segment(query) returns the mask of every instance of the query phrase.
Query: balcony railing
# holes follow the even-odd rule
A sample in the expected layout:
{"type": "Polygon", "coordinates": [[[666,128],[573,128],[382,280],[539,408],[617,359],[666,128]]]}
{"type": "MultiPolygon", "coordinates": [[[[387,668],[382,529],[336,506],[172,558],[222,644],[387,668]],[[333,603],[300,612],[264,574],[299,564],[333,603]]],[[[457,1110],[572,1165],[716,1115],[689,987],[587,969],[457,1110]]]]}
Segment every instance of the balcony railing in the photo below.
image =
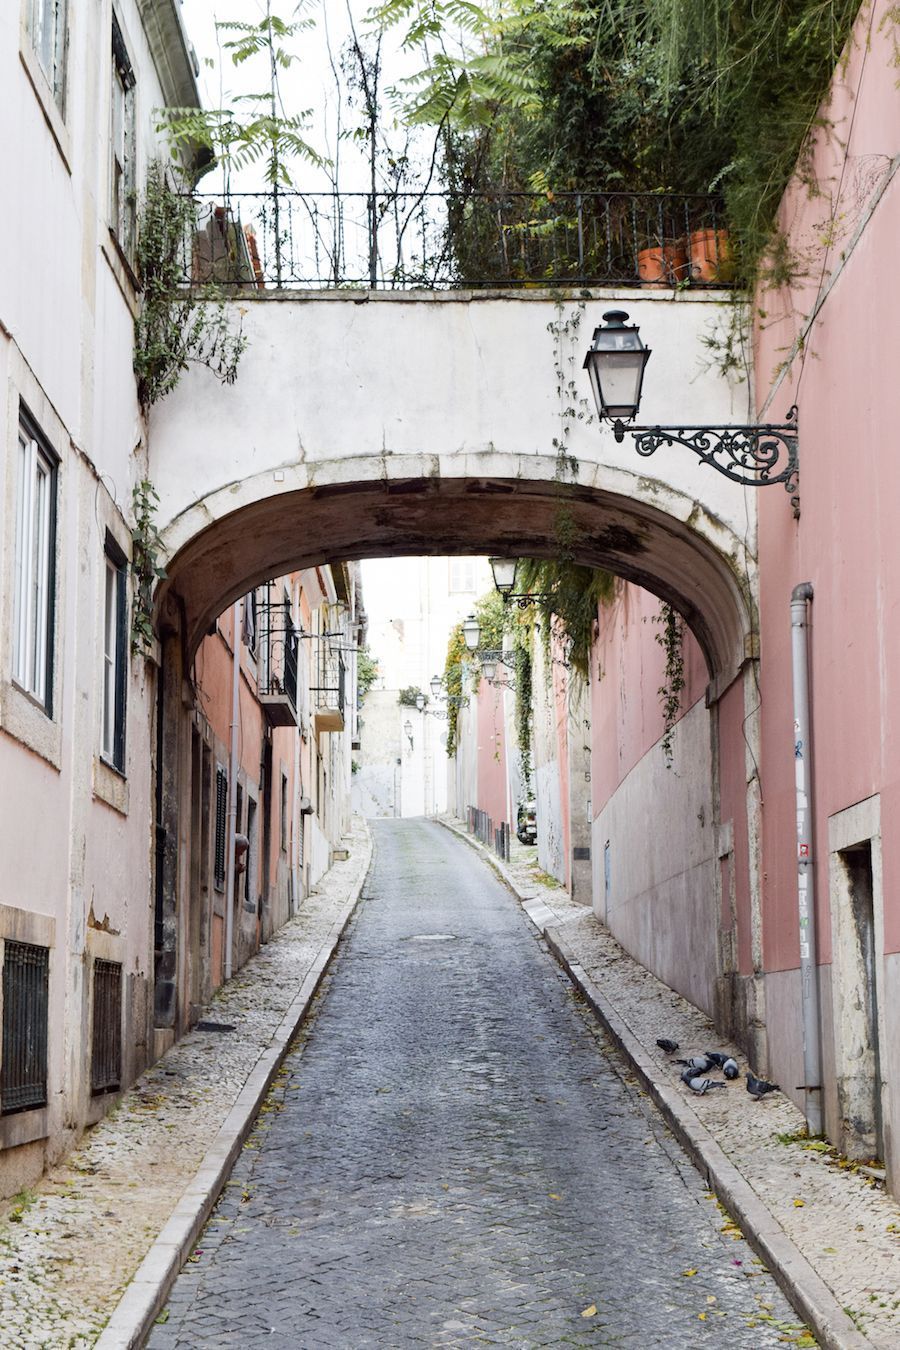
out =
{"type": "Polygon", "coordinates": [[[197,196],[197,230],[185,250],[182,275],[186,284],[214,283],[251,292],[265,289],[334,288],[430,289],[617,285],[667,287],[729,285],[732,271],[720,200],[711,196],[615,192],[361,193],[300,193],[279,190],[261,194],[230,194],[226,199],[197,196]]]}
{"type": "Polygon", "coordinates": [[[316,683],[311,689],[314,699],[316,730],[320,732],[343,730],[345,722],[345,697],[346,675],[343,657],[340,651],[333,648],[324,637],[319,640],[316,664],[316,683]]]}
{"type": "Polygon", "coordinates": [[[269,583],[262,593],[263,598],[257,607],[257,625],[256,647],[258,666],[258,699],[271,726],[297,726],[298,645],[299,634],[291,616],[289,604],[283,599],[277,599],[276,583],[269,583]]]}

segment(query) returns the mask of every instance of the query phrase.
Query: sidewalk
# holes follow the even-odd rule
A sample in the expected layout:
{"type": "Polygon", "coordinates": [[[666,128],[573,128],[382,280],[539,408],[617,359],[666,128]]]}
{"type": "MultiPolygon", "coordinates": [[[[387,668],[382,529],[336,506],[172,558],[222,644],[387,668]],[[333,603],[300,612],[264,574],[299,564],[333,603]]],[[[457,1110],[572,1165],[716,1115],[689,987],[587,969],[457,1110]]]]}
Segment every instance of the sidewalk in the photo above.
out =
{"type": "Polygon", "coordinates": [[[446,818],[441,822],[478,848],[521,900],[525,910],[608,1031],[688,1152],[819,1340],[828,1350],[895,1350],[900,1344],[900,1206],[860,1172],[841,1166],[836,1152],[805,1138],[805,1118],[787,1097],[778,1093],[756,1104],[745,1092],[742,1078],[727,1090],[696,1097],[679,1081],[679,1070],[654,1042],[661,1035],[679,1041],[684,1055],[711,1049],[732,1049],[743,1071],[749,1066],[735,1048],[720,1041],[709,1019],[630,957],[588,909],[569,900],[566,891],[536,871],[535,851],[512,840],[511,861],[505,864],[468,834],[462,821],[446,818]]]}
{"type": "Polygon", "coordinates": [[[296,915],[220,992],[207,1011],[208,1020],[233,1025],[234,1031],[191,1031],[142,1076],[111,1113],[84,1136],[80,1147],[0,1216],[0,1346],[24,1350],[79,1350],[97,1343],[112,1350],[135,1344],[162,1305],[169,1286],[213,1204],[333,954],[361,892],[371,858],[371,840],[365,823],[356,817],[344,841],[351,857],[334,865],[296,915]]]}

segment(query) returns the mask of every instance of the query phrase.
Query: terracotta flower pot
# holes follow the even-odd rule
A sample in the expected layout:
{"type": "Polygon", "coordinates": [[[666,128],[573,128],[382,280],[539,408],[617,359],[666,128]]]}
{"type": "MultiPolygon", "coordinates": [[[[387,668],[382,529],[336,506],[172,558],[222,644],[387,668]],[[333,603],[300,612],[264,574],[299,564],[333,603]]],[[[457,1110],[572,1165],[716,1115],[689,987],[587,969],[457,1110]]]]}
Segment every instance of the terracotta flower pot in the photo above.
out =
{"type": "Polygon", "coordinates": [[[674,285],[688,277],[688,263],[686,249],[682,241],[660,245],[649,246],[638,251],[637,257],[639,277],[643,285],[661,287],[674,285]]]}
{"type": "Polygon", "coordinates": [[[689,238],[690,266],[690,277],[693,282],[724,283],[730,282],[734,276],[734,264],[727,230],[721,229],[704,228],[693,231],[689,238]]]}

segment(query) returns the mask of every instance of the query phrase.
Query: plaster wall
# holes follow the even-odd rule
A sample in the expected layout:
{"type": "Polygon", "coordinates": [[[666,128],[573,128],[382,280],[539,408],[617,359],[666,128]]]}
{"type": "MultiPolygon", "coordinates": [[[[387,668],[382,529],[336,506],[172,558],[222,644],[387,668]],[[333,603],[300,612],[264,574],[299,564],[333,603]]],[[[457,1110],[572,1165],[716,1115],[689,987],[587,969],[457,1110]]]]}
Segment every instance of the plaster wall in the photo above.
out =
{"type": "MultiPolygon", "coordinates": [[[[764,816],[763,954],[767,972],[792,971],[799,963],[789,599],[795,584],[810,581],[815,591],[810,613],[814,842],[818,956],[825,965],[833,960],[834,893],[829,874],[828,819],[879,793],[882,821],[896,821],[900,801],[900,546],[900,486],[892,465],[899,404],[893,358],[900,345],[900,307],[883,263],[895,247],[900,214],[900,117],[894,56],[895,26],[886,0],[863,4],[824,113],[833,129],[814,136],[809,166],[819,181],[814,195],[799,175],[788,189],[778,218],[790,246],[806,263],[788,287],[761,290],[756,303],[768,316],[756,329],[756,403],[773,420],[792,402],[799,404],[801,517],[797,523],[776,494],[760,494],[762,769],[764,816]]],[[[886,1004],[889,967],[900,946],[900,837],[885,825],[883,836],[883,954],[878,975],[886,1004]]],[[[779,1035],[772,1046],[772,1071],[782,1081],[793,1081],[779,1035]]],[[[889,1088],[894,1120],[900,1119],[900,1082],[895,1074],[889,1088]]],[[[886,1161],[896,1177],[898,1162],[896,1155],[886,1161]]]]}
{"type": "Polygon", "coordinates": [[[714,1015],[718,972],[716,849],[711,796],[709,715],[699,702],[678,722],[673,749],[673,765],[668,769],[658,745],[638,761],[594,821],[593,850],[600,868],[596,911],[627,950],[664,981],[696,1005],[714,1015]]]}
{"type": "Polygon", "coordinates": [[[543,643],[539,638],[534,642],[532,676],[533,702],[532,733],[537,833],[538,861],[541,869],[564,885],[566,881],[566,852],[561,795],[562,791],[556,697],[553,685],[553,667],[547,661],[543,643]]]}
{"type": "MultiPolygon", "coordinates": [[[[11,633],[19,407],[26,406],[57,457],[52,701],[49,713],[17,689],[11,678],[11,643],[0,643],[0,781],[4,786],[0,841],[11,880],[0,898],[0,937],[50,946],[48,1107],[0,1119],[0,1191],[24,1187],[109,1105],[110,1094],[90,1095],[93,961],[102,958],[122,963],[122,1084],[130,1082],[152,1056],[152,905],[150,901],[150,773],[156,674],[152,661],[132,656],[127,667],[124,773],[101,759],[104,557],[107,533],[129,557],[132,484],[147,473],[132,365],[133,286],[109,230],[108,177],[111,34],[109,5],[69,4],[65,112],[60,113],[34,54],[24,23],[27,6],[15,0],[0,11],[0,169],[10,205],[0,220],[0,247],[9,263],[0,277],[0,633],[11,633]]],[[[136,79],[137,182],[156,151],[150,113],[173,93],[157,72],[135,0],[117,5],[136,79]]],[[[148,0],[143,9],[165,12],[178,29],[177,10],[165,0],[148,0]]],[[[194,97],[184,49],[179,104],[194,97]]]]}
{"type": "Polygon", "coordinates": [[[715,1016],[720,969],[718,896],[719,888],[711,719],[702,697],[708,677],[701,652],[689,630],[684,631],[682,645],[685,685],[681,698],[683,710],[672,736],[672,764],[668,767],[661,742],[665,725],[658,691],[665,681],[665,651],[660,643],[659,602],[645,590],[621,583],[612,604],[601,609],[590,682],[591,770],[594,815],[591,846],[595,910],[628,951],[686,997],[715,1016]]]}
{"type": "Polygon", "coordinates": [[[473,804],[488,814],[496,831],[503,822],[510,824],[507,776],[507,743],[504,713],[504,694],[500,688],[481,678],[477,692],[478,761],[477,798],[473,804]]]}

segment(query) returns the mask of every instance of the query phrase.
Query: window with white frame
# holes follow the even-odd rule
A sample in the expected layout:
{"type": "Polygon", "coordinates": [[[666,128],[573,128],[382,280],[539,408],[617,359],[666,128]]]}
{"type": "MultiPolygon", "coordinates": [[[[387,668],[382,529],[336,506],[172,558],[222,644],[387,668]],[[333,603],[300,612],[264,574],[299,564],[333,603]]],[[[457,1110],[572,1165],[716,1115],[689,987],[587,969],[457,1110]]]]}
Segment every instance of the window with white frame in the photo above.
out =
{"type": "Polygon", "coordinates": [[[35,426],[23,411],[20,417],[18,441],[12,666],[13,680],[39,702],[52,715],[53,641],[55,573],[55,508],[57,468],[55,459],[35,426]]]}
{"type": "Polygon", "coordinates": [[[64,113],[65,105],[66,23],[66,0],[28,0],[26,21],[31,44],[60,112],[64,113]]]}
{"type": "Polygon", "coordinates": [[[127,661],[127,631],[126,559],[108,535],[105,553],[103,633],[103,695],[101,752],[104,759],[121,772],[125,770],[125,716],[127,661]]]}
{"type": "Polygon", "coordinates": [[[112,27],[111,122],[110,127],[111,158],[110,163],[110,225],[126,257],[133,258],[136,233],[136,165],[135,78],[119,24],[113,14],[112,27]]]}

